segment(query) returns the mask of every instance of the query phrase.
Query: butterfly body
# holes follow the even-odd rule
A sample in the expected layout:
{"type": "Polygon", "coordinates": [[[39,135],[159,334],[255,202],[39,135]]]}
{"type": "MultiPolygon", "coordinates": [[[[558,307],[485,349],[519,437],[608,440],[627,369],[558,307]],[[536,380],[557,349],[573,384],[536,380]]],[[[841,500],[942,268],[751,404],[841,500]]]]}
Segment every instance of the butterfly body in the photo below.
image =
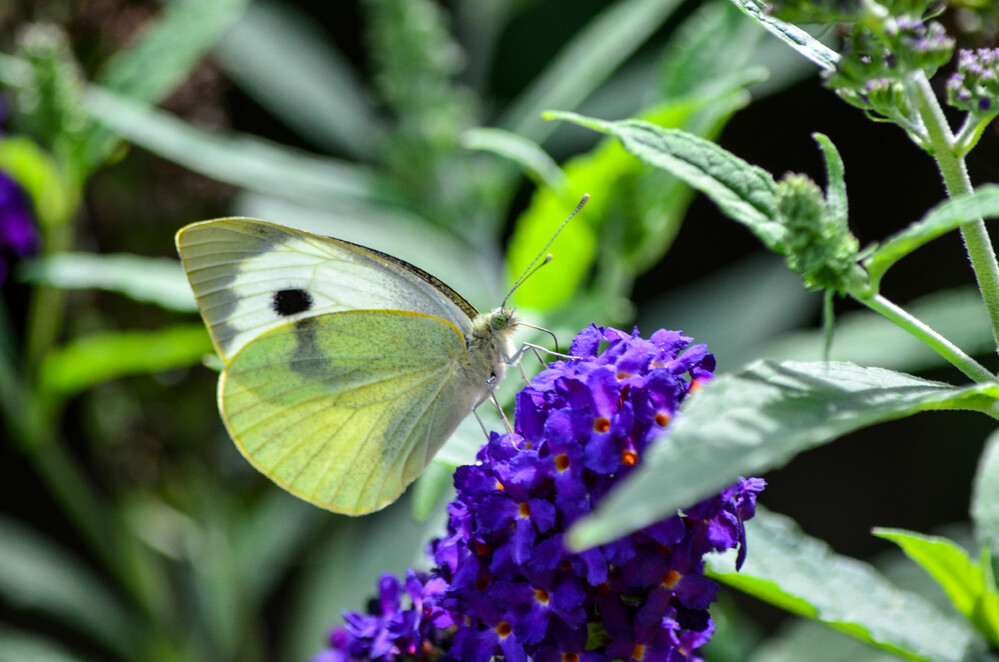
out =
{"type": "Polygon", "coordinates": [[[251,463],[292,493],[338,513],[361,514],[379,509],[396,499],[421,472],[465,416],[487,397],[515,355],[512,336],[517,323],[515,312],[504,306],[482,315],[440,280],[401,260],[355,244],[255,220],[234,218],[191,224],[177,233],[178,248],[212,341],[226,365],[218,385],[219,408],[231,438],[251,463]]]}

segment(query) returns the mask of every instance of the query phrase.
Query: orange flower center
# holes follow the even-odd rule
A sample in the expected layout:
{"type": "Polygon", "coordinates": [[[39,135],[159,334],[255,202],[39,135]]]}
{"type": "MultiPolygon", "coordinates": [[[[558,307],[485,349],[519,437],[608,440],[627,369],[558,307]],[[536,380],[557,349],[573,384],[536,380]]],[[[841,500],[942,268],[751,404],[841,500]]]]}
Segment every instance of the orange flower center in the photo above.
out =
{"type": "Polygon", "coordinates": [[[550,598],[548,593],[542,589],[537,589],[535,595],[536,599],[539,603],[546,604],[548,603],[550,598]]]}
{"type": "Polygon", "coordinates": [[[676,585],[679,580],[680,580],[681,576],[678,572],[674,570],[670,570],[666,575],[662,583],[665,587],[670,588],[676,585]]]}
{"type": "Polygon", "coordinates": [[[506,621],[502,621],[496,626],[495,630],[499,636],[504,638],[508,636],[511,632],[513,628],[506,621]]]}
{"type": "Polygon", "coordinates": [[[529,504],[525,502],[519,505],[519,510],[520,516],[526,518],[530,517],[531,512],[529,504]]]}
{"type": "Polygon", "coordinates": [[[644,645],[638,644],[634,646],[632,653],[632,658],[636,660],[642,660],[644,656],[644,652],[645,648],[644,645]]]}
{"type": "Polygon", "coordinates": [[[597,419],[594,423],[594,430],[598,433],[604,433],[608,431],[610,427],[610,421],[606,418],[602,417],[597,419]]]}
{"type": "Polygon", "coordinates": [[[634,466],[638,460],[638,456],[636,452],[628,450],[621,453],[621,463],[626,466],[634,466]]]}
{"type": "Polygon", "coordinates": [[[569,468],[570,460],[566,454],[560,454],[555,457],[555,465],[558,471],[564,471],[569,468]]]}
{"type": "Polygon", "coordinates": [[[578,654],[573,652],[566,652],[562,654],[562,662],[578,662],[579,658],[578,654]]]}
{"type": "Polygon", "coordinates": [[[667,413],[661,412],[656,414],[655,419],[655,423],[661,427],[665,427],[671,420],[671,416],[667,413]]]}

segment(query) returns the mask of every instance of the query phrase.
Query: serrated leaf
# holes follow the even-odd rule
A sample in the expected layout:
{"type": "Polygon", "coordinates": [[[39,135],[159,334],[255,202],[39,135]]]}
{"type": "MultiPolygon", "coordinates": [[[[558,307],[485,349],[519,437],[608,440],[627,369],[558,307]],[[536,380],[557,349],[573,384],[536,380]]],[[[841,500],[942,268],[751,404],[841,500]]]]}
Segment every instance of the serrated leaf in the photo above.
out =
{"type": "Polygon", "coordinates": [[[645,163],[664,170],[677,177],[715,202],[726,215],[750,229],[769,249],[783,253],[785,229],[776,221],[777,215],[775,194],[776,184],[769,173],[746,162],[709,141],[681,130],[664,128],[638,120],[607,122],[581,116],[574,113],[552,112],[545,116],[551,119],[561,119],[617,137],[625,149],[645,163]]]}
{"type": "Polygon", "coordinates": [[[765,29],[783,41],[800,54],[817,65],[828,71],[834,70],[840,59],[840,55],[820,42],[803,30],[792,24],[783,21],[766,13],[762,7],[762,3],[757,0],[732,0],[736,6],[756,21],[765,29]]]}
{"type": "Polygon", "coordinates": [[[43,389],[66,398],[102,382],[130,375],[154,373],[199,364],[203,356],[214,351],[205,328],[200,323],[179,325],[148,332],[134,330],[90,335],[75,340],[49,353],[43,362],[40,379],[43,389]]]}
{"type": "Polygon", "coordinates": [[[101,289],[120,293],[137,301],[153,303],[167,309],[183,312],[196,311],[197,307],[182,268],[177,260],[166,258],[153,258],[129,254],[60,253],[26,262],[17,273],[21,279],[31,283],[62,289],[101,289]]]}
{"type": "Polygon", "coordinates": [[[5,603],[24,609],[43,612],[84,633],[125,657],[142,649],[139,628],[134,616],[104,586],[92,573],[74,558],[38,534],[12,519],[0,516],[0,595],[5,603]]]}
{"type": "MultiPolygon", "coordinates": [[[[999,644],[999,595],[991,578],[991,568],[984,573],[982,565],[972,562],[965,550],[952,541],[942,537],[925,535],[897,529],[878,528],[873,531],[873,535],[896,543],[907,556],[928,572],[946,593],[957,610],[961,613],[994,645],[999,644]]],[[[988,554],[983,558],[988,563],[988,554]]]]}
{"type": "Polygon", "coordinates": [[[608,495],[592,515],[582,519],[570,531],[570,544],[579,549],[604,543],[667,517],[736,481],[739,476],[752,475],[784,465],[797,454],[863,427],[929,410],[970,409],[994,414],[999,384],[956,387],[878,368],[866,368],[847,363],[775,363],[759,361],[738,374],[718,376],[690,398],[665,435],[652,446],[636,472],[608,495]]]}
{"type": "Polygon", "coordinates": [[[869,564],[834,553],[825,542],[805,535],[792,520],[759,508],[754,518],[746,523],[748,557],[741,571],[734,572],[735,552],[707,557],[709,575],[721,582],[799,615],[822,622],[860,640],[912,660],[961,661],[978,654],[985,644],[966,623],[943,614],[921,596],[897,588],[869,564]]]}
{"type": "Polygon", "coordinates": [[[373,149],[382,140],[384,131],[346,57],[337,50],[315,23],[289,3],[269,2],[254,2],[218,43],[214,51],[214,57],[239,86],[313,145],[328,151],[345,152],[356,157],[370,156],[373,149]]]}
{"type": "Polygon", "coordinates": [[[986,185],[977,189],[972,193],[942,202],[929,211],[924,217],[882,243],[864,262],[871,279],[872,286],[876,290],[885,272],[899,260],[926,243],[979,218],[992,218],[999,217],[999,185],[986,185]]]}
{"type": "Polygon", "coordinates": [[[987,441],[979,461],[974,483],[971,505],[971,514],[975,529],[975,537],[979,545],[987,547],[995,554],[999,553],[999,432],[994,432],[987,441]]]}
{"type": "Polygon", "coordinates": [[[650,37],[681,3],[677,0],[618,0],[595,17],[561,49],[544,70],[512,104],[500,122],[501,127],[540,143],[551,133],[553,127],[539,120],[540,112],[547,108],[575,108],[650,37]]]}
{"type": "Polygon", "coordinates": [[[376,192],[377,178],[374,174],[349,162],[323,157],[245,134],[222,133],[203,131],[170,114],[91,86],[85,98],[85,110],[97,120],[131,142],[203,175],[240,187],[327,209],[349,209],[372,203],[380,194],[376,192]]]}

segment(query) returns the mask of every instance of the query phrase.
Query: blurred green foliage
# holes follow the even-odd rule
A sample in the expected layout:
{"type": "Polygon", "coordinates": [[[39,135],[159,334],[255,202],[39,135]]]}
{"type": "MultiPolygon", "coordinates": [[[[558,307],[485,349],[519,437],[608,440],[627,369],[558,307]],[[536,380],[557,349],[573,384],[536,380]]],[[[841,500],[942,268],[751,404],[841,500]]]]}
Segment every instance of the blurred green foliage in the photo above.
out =
{"type": "MultiPolygon", "coordinates": [[[[641,164],[610,139],[593,144],[588,134],[541,120],[542,110],[602,109],[604,116],[631,116],[712,139],[752,98],[746,88],[771,72],[767,92],[790,85],[805,71],[759,46],[763,33],[727,1],[634,0],[588,4],[558,26],[565,39],[549,39],[552,21],[542,2],[464,0],[444,6],[427,0],[364,0],[338,17],[349,52],[291,2],[173,0],[158,8],[140,2],[60,9],[44,1],[0,15],[11,35],[0,54],[0,86],[11,117],[0,139],[0,166],[31,195],[43,250],[5,285],[0,320],[0,386],[4,463],[28,474],[3,478],[21,502],[0,514],[0,616],[0,660],[302,660],[318,650],[341,609],[361,607],[381,574],[415,565],[425,542],[440,530],[440,498],[449,474],[435,471],[412,499],[427,521],[413,522],[409,497],[377,515],[357,520],[325,514],[280,492],[251,471],[229,442],[214,410],[213,372],[200,367],[210,349],[178,265],[162,262],[176,228],[209,215],[251,215],[369,245],[415,263],[450,283],[478,307],[494,305],[585,192],[593,199],[553,245],[554,262],[529,280],[513,297],[527,317],[565,339],[589,321],[627,326],[637,316],[630,299],[637,280],[662,260],[679,232],[695,194],[675,178],[641,164]],[[282,141],[226,128],[224,94],[258,108],[282,141]],[[544,46],[547,62],[512,91],[492,88],[491,82],[525,77],[503,67],[529,46],[544,46]],[[513,31],[546,38],[544,44],[508,37],[513,31]],[[48,16],[62,25],[32,23],[48,16]]],[[[811,304],[794,293],[774,301],[769,291],[724,292],[696,298],[702,314],[742,303],[739,325],[716,325],[717,342],[742,360],[763,354],[761,343],[794,326],[811,304]]],[[[845,352],[862,354],[877,326],[856,318],[844,338],[845,352]]],[[[451,466],[475,451],[477,427],[444,450],[451,466]]],[[[812,352],[822,340],[797,337],[775,352],[812,352]]],[[[645,321],[661,319],[676,304],[667,299],[640,312],[645,321]]],[[[735,281],[763,280],[773,269],[763,263],[735,281]]],[[[911,361],[903,344],[879,361],[911,361]]],[[[517,386],[511,378],[499,394],[506,403],[517,386]]]]}

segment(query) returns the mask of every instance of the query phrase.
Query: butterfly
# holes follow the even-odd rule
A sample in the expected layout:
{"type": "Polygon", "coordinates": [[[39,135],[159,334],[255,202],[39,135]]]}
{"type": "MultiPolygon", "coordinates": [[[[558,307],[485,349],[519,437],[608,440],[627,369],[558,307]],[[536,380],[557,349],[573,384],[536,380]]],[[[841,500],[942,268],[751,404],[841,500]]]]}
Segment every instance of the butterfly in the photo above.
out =
{"type": "Polygon", "coordinates": [[[423,470],[462,420],[484,400],[518,356],[512,337],[518,323],[516,312],[505,304],[481,314],[452,289],[428,273],[400,259],[357,244],[249,218],[226,218],[190,224],[176,234],[177,249],[211,339],[225,366],[218,383],[218,406],[229,435],[250,463],[288,491],[323,508],[353,516],[373,512],[393,502],[423,470]]]}

